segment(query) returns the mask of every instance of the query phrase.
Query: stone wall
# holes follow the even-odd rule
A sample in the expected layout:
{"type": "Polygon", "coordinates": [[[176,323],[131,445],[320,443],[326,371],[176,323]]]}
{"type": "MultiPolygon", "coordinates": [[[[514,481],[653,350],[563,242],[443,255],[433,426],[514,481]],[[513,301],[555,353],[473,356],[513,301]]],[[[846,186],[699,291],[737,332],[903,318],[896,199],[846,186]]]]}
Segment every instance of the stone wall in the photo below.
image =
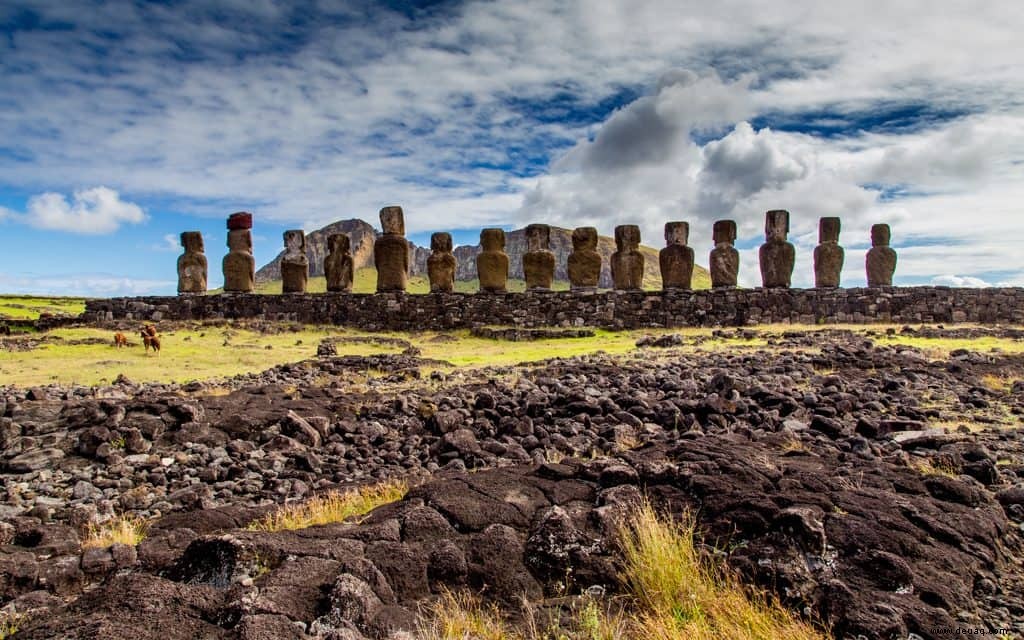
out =
{"type": "Polygon", "coordinates": [[[616,329],[625,328],[703,326],[738,326],[769,323],[893,323],[960,322],[1024,324],[1024,288],[965,289],[942,287],[807,289],[726,289],[695,291],[582,292],[541,292],[498,294],[304,294],[273,295],[237,294],[99,299],[87,301],[85,321],[148,320],[256,319],[344,325],[370,330],[445,330],[483,325],[546,326],[587,326],[616,329]]]}

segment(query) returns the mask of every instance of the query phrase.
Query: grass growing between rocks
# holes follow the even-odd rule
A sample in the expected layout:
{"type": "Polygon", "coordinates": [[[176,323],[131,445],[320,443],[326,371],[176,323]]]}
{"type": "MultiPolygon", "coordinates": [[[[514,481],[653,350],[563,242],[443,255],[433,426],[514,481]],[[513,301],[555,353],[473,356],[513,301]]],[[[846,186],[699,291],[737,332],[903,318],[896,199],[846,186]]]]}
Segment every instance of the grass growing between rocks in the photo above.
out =
{"type": "Polygon", "coordinates": [[[82,548],[105,548],[117,544],[122,544],[134,546],[140,543],[145,537],[148,526],[146,521],[138,517],[126,514],[99,524],[90,524],[87,528],[82,544],[82,548]]]}
{"type": "Polygon", "coordinates": [[[248,526],[249,530],[270,532],[302,529],[314,526],[343,522],[353,517],[363,515],[380,506],[401,500],[408,491],[408,483],[398,480],[393,480],[345,491],[329,492],[300,503],[284,505],[248,526]]]}
{"type": "Polygon", "coordinates": [[[537,625],[529,614],[523,630],[512,626],[494,605],[482,605],[477,598],[464,594],[445,594],[429,613],[419,632],[429,640],[462,640],[471,638],[485,640],[677,640],[682,638],[704,640],[727,638],[731,640],[825,640],[829,637],[793,615],[763,593],[746,588],[732,574],[708,561],[695,544],[695,521],[689,517],[677,523],[659,515],[649,504],[644,504],[621,530],[622,568],[621,580],[625,588],[627,606],[616,611],[597,600],[586,599],[573,610],[570,624],[554,626],[537,625]]]}
{"type": "Polygon", "coordinates": [[[876,338],[875,343],[882,345],[901,345],[913,347],[920,349],[927,355],[936,359],[946,359],[953,350],[962,349],[979,353],[1001,352],[1007,354],[1015,354],[1024,353],[1024,341],[1011,338],[991,336],[972,338],[934,338],[906,335],[893,335],[876,338]]]}
{"type": "Polygon", "coordinates": [[[6,613],[0,613],[0,640],[5,640],[9,638],[13,638],[19,629],[23,621],[23,615],[16,613],[6,613]]]}
{"type": "Polygon", "coordinates": [[[85,311],[85,299],[68,297],[49,297],[6,295],[0,297],[0,316],[18,320],[34,320],[39,318],[41,314],[64,315],[77,316],[85,311]]]}

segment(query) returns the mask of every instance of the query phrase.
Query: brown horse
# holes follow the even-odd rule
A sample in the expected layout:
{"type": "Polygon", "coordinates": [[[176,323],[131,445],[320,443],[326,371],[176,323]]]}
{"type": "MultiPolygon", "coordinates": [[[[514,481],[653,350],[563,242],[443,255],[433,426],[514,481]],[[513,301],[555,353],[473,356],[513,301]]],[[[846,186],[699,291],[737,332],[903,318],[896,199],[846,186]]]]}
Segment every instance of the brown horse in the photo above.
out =
{"type": "Polygon", "coordinates": [[[114,345],[116,348],[127,347],[128,345],[128,341],[125,335],[121,332],[117,332],[114,336],[114,345]]]}
{"type": "Polygon", "coordinates": [[[145,325],[141,331],[140,335],[143,341],[145,351],[148,353],[149,349],[153,350],[155,354],[159,354],[161,346],[160,340],[157,334],[156,329],[153,325],[145,325]]]}

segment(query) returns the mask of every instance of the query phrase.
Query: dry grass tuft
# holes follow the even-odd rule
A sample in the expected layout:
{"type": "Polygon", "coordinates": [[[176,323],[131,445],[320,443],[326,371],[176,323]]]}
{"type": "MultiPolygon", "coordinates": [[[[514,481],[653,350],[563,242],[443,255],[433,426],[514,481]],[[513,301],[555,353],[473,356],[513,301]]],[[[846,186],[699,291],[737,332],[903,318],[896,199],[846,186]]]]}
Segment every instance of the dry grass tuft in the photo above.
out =
{"type": "Polygon", "coordinates": [[[401,500],[408,491],[408,483],[398,480],[391,480],[380,483],[344,491],[335,491],[316,496],[304,502],[283,506],[249,525],[247,529],[271,532],[285,530],[295,530],[320,525],[342,522],[352,517],[363,515],[382,505],[401,500]]]}
{"type": "Polygon", "coordinates": [[[628,609],[611,613],[599,600],[583,599],[574,607],[570,624],[539,627],[529,614],[525,632],[513,628],[494,605],[483,605],[472,595],[446,593],[430,612],[419,633],[428,640],[547,640],[677,640],[683,638],[703,640],[726,638],[733,640],[825,640],[828,636],[817,631],[762,593],[749,591],[732,575],[710,563],[695,545],[695,523],[688,515],[680,524],[661,517],[645,503],[621,530],[621,547],[624,555],[622,579],[627,591],[628,609]]]}
{"type": "Polygon", "coordinates": [[[4,640],[8,638],[12,638],[17,632],[25,617],[21,614],[12,612],[10,613],[4,612],[0,614],[0,640],[4,640]]]}
{"type": "Polygon", "coordinates": [[[943,476],[953,478],[959,477],[960,473],[960,469],[950,463],[929,458],[922,458],[911,462],[910,466],[921,474],[929,476],[943,476]]]}
{"type": "Polygon", "coordinates": [[[145,537],[148,523],[143,519],[133,515],[125,514],[99,524],[91,524],[87,527],[84,539],[82,543],[82,548],[97,547],[102,548],[109,547],[115,544],[138,545],[145,537]]]}

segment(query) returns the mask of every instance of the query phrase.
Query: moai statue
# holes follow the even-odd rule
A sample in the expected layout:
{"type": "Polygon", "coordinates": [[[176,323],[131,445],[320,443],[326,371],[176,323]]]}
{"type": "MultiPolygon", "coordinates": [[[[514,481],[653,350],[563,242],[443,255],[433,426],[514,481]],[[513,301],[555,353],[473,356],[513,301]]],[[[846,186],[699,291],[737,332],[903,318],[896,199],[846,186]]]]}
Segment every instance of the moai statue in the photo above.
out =
{"type": "Polygon", "coordinates": [[[451,293],[454,289],[454,285],[457,262],[452,252],[453,246],[451,234],[442,232],[431,234],[431,254],[427,260],[427,268],[431,292],[451,293]]]}
{"type": "Polygon", "coordinates": [[[639,227],[635,225],[620,225],[615,228],[615,239],[617,251],[612,254],[610,262],[613,285],[616,290],[635,290],[642,289],[644,270],[644,256],[638,251],[641,238],[639,227]]]}
{"type": "Polygon", "coordinates": [[[409,256],[408,243],[404,236],[404,216],[402,208],[397,206],[391,206],[380,209],[380,217],[383,233],[374,243],[374,260],[377,271],[377,292],[396,291],[406,291],[409,265],[409,256]]]}
{"type": "Polygon", "coordinates": [[[572,233],[573,250],[568,257],[567,267],[571,290],[595,290],[599,284],[602,258],[597,251],[598,239],[598,233],[595,227],[578,227],[572,233]]]}
{"type": "Polygon", "coordinates": [[[839,287],[841,273],[844,262],[844,250],[838,243],[841,225],[841,220],[837,217],[822,217],[819,221],[819,245],[815,248],[813,256],[814,261],[815,287],[822,288],[832,288],[839,287]]]}
{"type": "Polygon", "coordinates": [[[765,233],[766,241],[759,249],[760,266],[763,286],[767,288],[789,288],[795,261],[795,247],[786,240],[789,229],[789,212],[784,210],[773,210],[766,213],[765,233]]]}
{"type": "Polygon", "coordinates": [[[252,214],[245,212],[238,212],[228,217],[228,231],[227,244],[230,252],[223,258],[224,292],[252,292],[255,284],[255,260],[252,253],[252,214]]]}
{"type": "Polygon", "coordinates": [[[283,233],[285,252],[281,261],[282,287],[283,293],[305,293],[307,288],[309,262],[306,253],[305,233],[301,230],[288,230],[283,233]]]}
{"type": "Polygon", "coordinates": [[[354,268],[353,258],[350,252],[350,237],[345,234],[339,233],[328,235],[328,254],[325,259],[324,266],[327,287],[327,291],[348,293],[352,291],[354,268]]]}
{"type": "Polygon", "coordinates": [[[739,254],[733,245],[737,236],[736,222],[732,220],[719,220],[713,224],[713,239],[715,246],[710,253],[709,268],[713,288],[730,287],[736,287],[739,267],[739,254]]]}
{"type": "Polygon", "coordinates": [[[688,246],[689,227],[688,222],[666,222],[664,229],[666,247],[659,252],[659,262],[664,290],[679,289],[687,290],[691,289],[692,277],[695,259],[693,249],[688,246]]]}
{"type": "Polygon", "coordinates": [[[207,288],[208,261],[204,253],[204,244],[202,235],[199,231],[182,232],[180,238],[184,252],[177,260],[178,280],[178,294],[206,293],[207,288]]]}
{"type": "Polygon", "coordinates": [[[504,253],[505,241],[505,234],[502,229],[492,228],[482,230],[480,236],[482,251],[476,258],[480,290],[481,292],[496,293],[505,293],[507,289],[507,283],[509,267],[509,257],[504,253]]]}
{"type": "Polygon", "coordinates": [[[867,283],[869,287],[886,286],[892,286],[892,280],[897,262],[896,252],[889,246],[891,235],[890,227],[886,224],[876,224],[871,227],[872,248],[867,252],[866,261],[867,283]]]}
{"type": "Polygon", "coordinates": [[[555,256],[550,250],[550,226],[543,224],[532,224],[526,227],[525,233],[527,241],[527,252],[523,254],[522,264],[525,277],[527,290],[550,290],[554,278],[555,264],[555,256]]]}

